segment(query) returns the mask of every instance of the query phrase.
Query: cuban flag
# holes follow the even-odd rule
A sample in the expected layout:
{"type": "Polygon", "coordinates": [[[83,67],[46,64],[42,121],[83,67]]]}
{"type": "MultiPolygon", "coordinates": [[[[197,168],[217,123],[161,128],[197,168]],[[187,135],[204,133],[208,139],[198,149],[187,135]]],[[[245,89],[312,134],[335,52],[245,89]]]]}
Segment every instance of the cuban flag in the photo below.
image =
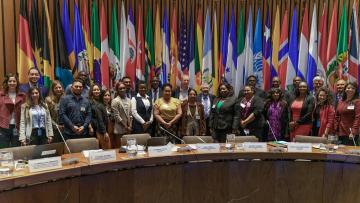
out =
{"type": "Polygon", "coordinates": [[[310,91],[311,90],[313,90],[313,83],[311,82],[314,77],[315,77],[317,73],[317,69],[318,49],[318,45],[317,26],[317,20],[316,5],[315,3],[312,16],[311,29],[309,45],[309,52],[308,57],[307,72],[306,79],[308,82],[310,91]]]}
{"type": "Polygon", "coordinates": [[[233,77],[236,75],[236,64],[237,60],[236,49],[236,26],[235,21],[234,10],[232,10],[231,18],[230,23],[230,31],[228,36],[227,57],[225,71],[225,81],[233,86],[235,81],[233,77]]]}
{"type": "Polygon", "coordinates": [[[308,16],[308,9],[306,5],[305,7],[305,11],[303,16],[302,27],[300,38],[300,42],[298,63],[298,67],[297,76],[298,76],[304,80],[306,80],[305,79],[307,72],[308,51],[309,47],[309,35],[308,16]]]}
{"type": "Polygon", "coordinates": [[[256,24],[255,30],[254,41],[254,45],[253,52],[254,50],[253,67],[254,75],[256,76],[257,80],[257,87],[262,87],[263,81],[263,73],[262,54],[262,27],[261,18],[260,9],[258,9],[256,24]]]}
{"type": "MultiPolygon", "coordinates": [[[[245,79],[249,76],[254,74],[253,67],[253,35],[252,16],[252,8],[250,7],[248,16],[247,29],[245,40],[245,72],[244,77],[245,79]]],[[[244,82],[245,83],[246,79],[244,82]]]]}
{"type": "Polygon", "coordinates": [[[297,12],[295,7],[293,13],[291,29],[290,34],[289,48],[288,59],[288,64],[286,74],[286,86],[292,85],[293,79],[296,75],[298,68],[298,42],[298,31],[297,16],[297,12]]]}

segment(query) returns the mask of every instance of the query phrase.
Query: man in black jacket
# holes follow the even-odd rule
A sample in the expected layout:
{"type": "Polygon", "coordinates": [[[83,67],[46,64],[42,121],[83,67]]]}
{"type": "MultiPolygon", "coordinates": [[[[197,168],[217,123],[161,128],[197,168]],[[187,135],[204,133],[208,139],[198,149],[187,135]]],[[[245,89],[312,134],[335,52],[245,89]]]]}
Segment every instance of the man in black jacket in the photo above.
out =
{"type": "MultiPolygon", "coordinates": [[[[247,85],[251,86],[252,87],[254,91],[254,95],[255,95],[263,99],[266,98],[266,93],[261,89],[257,87],[256,88],[257,80],[257,79],[255,75],[250,75],[249,77],[248,75],[247,81],[247,85]]],[[[241,89],[239,93],[238,99],[239,98],[245,97],[244,96],[243,89],[241,89]]]]}
{"type": "Polygon", "coordinates": [[[211,110],[215,96],[209,92],[209,85],[207,84],[202,84],[201,88],[201,92],[197,97],[197,102],[203,104],[204,108],[206,122],[207,130],[207,135],[210,135],[209,127],[209,118],[211,110]]]}

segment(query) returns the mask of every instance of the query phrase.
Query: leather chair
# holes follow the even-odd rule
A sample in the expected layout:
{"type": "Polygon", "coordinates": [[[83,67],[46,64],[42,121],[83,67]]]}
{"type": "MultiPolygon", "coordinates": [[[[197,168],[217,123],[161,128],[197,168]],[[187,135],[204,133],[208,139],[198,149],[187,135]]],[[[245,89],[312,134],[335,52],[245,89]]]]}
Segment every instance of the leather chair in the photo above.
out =
{"type": "Polygon", "coordinates": [[[235,137],[235,141],[236,143],[251,142],[257,142],[259,141],[257,137],[255,136],[237,136],[235,137]]]}
{"type": "Polygon", "coordinates": [[[166,139],[165,137],[151,137],[151,138],[147,140],[147,146],[163,146],[167,144],[166,139]]]}
{"type": "MultiPolygon", "coordinates": [[[[99,144],[97,139],[95,138],[81,138],[79,139],[68,139],[66,142],[71,152],[72,153],[76,153],[81,152],[84,150],[94,150],[99,149],[99,144]]],[[[65,153],[67,154],[69,153],[66,147],[65,148],[65,153]]]]}
{"type": "Polygon", "coordinates": [[[121,146],[123,146],[127,145],[127,139],[131,138],[135,138],[136,140],[137,145],[142,145],[146,146],[148,140],[151,138],[150,134],[146,133],[142,134],[131,134],[123,135],[121,139],[121,146]]]}
{"type": "Polygon", "coordinates": [[[0,149],[0,151],[5,151],[12,152],[14,157],[14,160],[22,159],[24,160],[28,160],[32,158],[34,150],[36,145],[26,145],[28,146],[23,146],[7,148],[0,149]]]}
{"type": "Polygon", "coordinates": [[[186,145],[187,144],[191,144],[204,143],[204,142],[207,143],[213,143],[214,141],[212,137],[210,136],[184,136],[183,139],[186,145]]]}
{"type": "Polygon", "coordinates": [[[321,143],[325,144],[327,143],[327,139],[323,137],[308,136],[300,135],[296,135],[295,138],[295,142],[306,143],[321,143]]]}

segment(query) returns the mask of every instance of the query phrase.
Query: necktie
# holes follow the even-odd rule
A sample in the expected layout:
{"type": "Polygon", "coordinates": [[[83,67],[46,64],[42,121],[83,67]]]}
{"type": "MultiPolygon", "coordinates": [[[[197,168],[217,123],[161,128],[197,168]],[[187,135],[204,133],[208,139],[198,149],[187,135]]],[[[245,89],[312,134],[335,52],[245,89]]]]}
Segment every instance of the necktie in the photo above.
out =
{"type": "Polygon", "coordinates": [[[155,102],[158,96],[157,93],[157,90],[154,90],[154,97],[153,95],[154,99],[153,97],[154,100],[155,102]]]}

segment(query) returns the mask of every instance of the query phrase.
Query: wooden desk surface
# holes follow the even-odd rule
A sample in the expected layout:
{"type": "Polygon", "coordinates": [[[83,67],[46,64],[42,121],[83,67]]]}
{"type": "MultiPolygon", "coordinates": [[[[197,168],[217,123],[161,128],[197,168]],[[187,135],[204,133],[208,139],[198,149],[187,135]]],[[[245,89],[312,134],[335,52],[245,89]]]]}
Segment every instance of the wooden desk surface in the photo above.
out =
{"type": "MultiPolygon", "coordinates": [[[[271,171],[284,170],[275,163],[280,162],[282,167],[288,167],[301,176],[309,176],[309,171],[313,170],[318,176],[325,177],[330,176],[331,183],[342,184],[333,179],[332,175],[327,174],[328,163],[337,167],[344,165],[348,171],[349,165],[355,165],[359,169],[360,156],[346,154],[346,151],[353,149],[360,149],[360,147],[345,147],[337,149],[336,153],[329,153],[313,148],[313,153],[263,152],[245,152],[241,150],[231,150],[222,149],[217,153],[200,153],[195,150],[188,152],[173,152],[170,156],[150,157],[146,154],[131,158],[125,153],[117,153],[117,160],[98,164],[90,165],[85,157],[80,153],[62,155],[64,159],[71,156],[79,158],[80,162],[76,164],[63,166],[61,169],[35,173],[30,173],[26,170],[14,172],[14,175],[7,177],[0,177],[0,190],[3,191],[0,195],[0,202],[2,202],[1,194],[6,200],[15,198],[19,198],[14,192],[20,189],[24,191],[28,189],[43,187],[48,187],[45,185],[56,185],[55,188],[62,187],[62,184],[75,181],[77,184],[69,184],[76,188],[74,194],[69,196],[74,198],[72,202],[79,202],[85,198],[87,202],[101,202],[101,199],[95,199],[96,195],[91,195],[95,200],[93,201],[87,197],[83,197],[81,191],[93,184],[113,190],[113,188],[109,188],[108,184],[114,184],[126,191],[134,194],[122,198],[128,198],[129,202],[143,202],[142,195],[147,196],[149,201],[152,198],[158,202],[174,201],[171,199],[162,199],[158,201],[160,197],[147,194],[146,190],[150,191],[157,190],[161,191],[165,188],[156,188],[153,182],[145,181],[159,176],[159,185],[163,184],[161,180],[163,178],[167,180],[174,177],[178,184],[185,182],[191,182],[195,188],[204,186],[198,182],[208,182],[209,177],[215,177],[215,182],[211,182],[206,184],[223,184],[217,182],[219,178],[224,181],[217,173],[224,170],[225,175],[229,176],[228,171],[232,171],[231,175],[247,182],[251,179],[244,179],[243,175],[250,176],[254,176],[253,170],[262,172],[269,170],[269,175],[279,176],[280,180],[289,178],[293,181],[303,181],[296,179],[291,179],[295,174],[287,175],[290,177],[281,177],[285,174],[271,174],[271,171]],[[122,181],[132,181],[132,189],[127,188],[114,181],[119,178],[122,181]],[[311,160],[313,162],[293,162],[299,159],[311,160]],[[177,180],[177,176],[185,176],[183,170],[187,171],[186,177],[177,180]],[[143,187],[143,192],[139,192],[136,188],[143,187]],[[249,161],[248,160],[264,160],[262,161],[249,161]],[[243,169],[245,163],[247,170],[243,169]],[[245,160],[245,162],[239,162],[239,160],[245,160]],[[209,174],[204,177],[203,174],[209,174]],[[256,166],[260,168],[252,168],[256,166]]],[[[196,194],[190,192],[188,199],[186,195],[179,202],[199,202],[199,199],[190,196],[196,194]]],[[[231,178],[225,180],[224,184],[244,184],[237,182],[232,182],[231,178]]],[[[327,185],[322,182],[322,195],[327,185]]],[[[231,188],[226,187],[230,192],[227,196],[222,196],[225,200],[231,193],[231,188]]],[[[256,179],[256,182],[263,184],[264,179],[256,179]]],[[[97,188],[90,188],[89,190],[98,193],[97,188]]],[[[277,195],[274,199],[280,198],[281,200],[287,199],[277,195]]],[[[360,174],[356,175],[356,180],[360,180],[360,174]]],[[[176,185],[182,190],[187,190],[182,186],[176,185]]],[[[325,200],[323,196],[320,202],[327,202],[325,197],[325,200]]],[[[112,200],[116,200],[116,196],[112,197],[107,197],[112,200]]],[[[106,193],[101,193],[101,196],[110,196],[106,193]]],[[[277,182],[269,176],[269,180],[277,182]]],[[[233,196],[237,194],[238,190],[235,190],[233,196]]],[[[338,202],[348,202],[342,199],[338,202]]],[[[217,202],[210,199],[209,202],[217,202]]],[[[353,188],[360,192],[358,188],[353,188]]],[[[270,150],[273,147],[268,146],[270,150]]],[[[247,183],[251,185],[255,183],[247,183]]],[[[358,196],[360,201],[360,193],[358,196]]]]}

